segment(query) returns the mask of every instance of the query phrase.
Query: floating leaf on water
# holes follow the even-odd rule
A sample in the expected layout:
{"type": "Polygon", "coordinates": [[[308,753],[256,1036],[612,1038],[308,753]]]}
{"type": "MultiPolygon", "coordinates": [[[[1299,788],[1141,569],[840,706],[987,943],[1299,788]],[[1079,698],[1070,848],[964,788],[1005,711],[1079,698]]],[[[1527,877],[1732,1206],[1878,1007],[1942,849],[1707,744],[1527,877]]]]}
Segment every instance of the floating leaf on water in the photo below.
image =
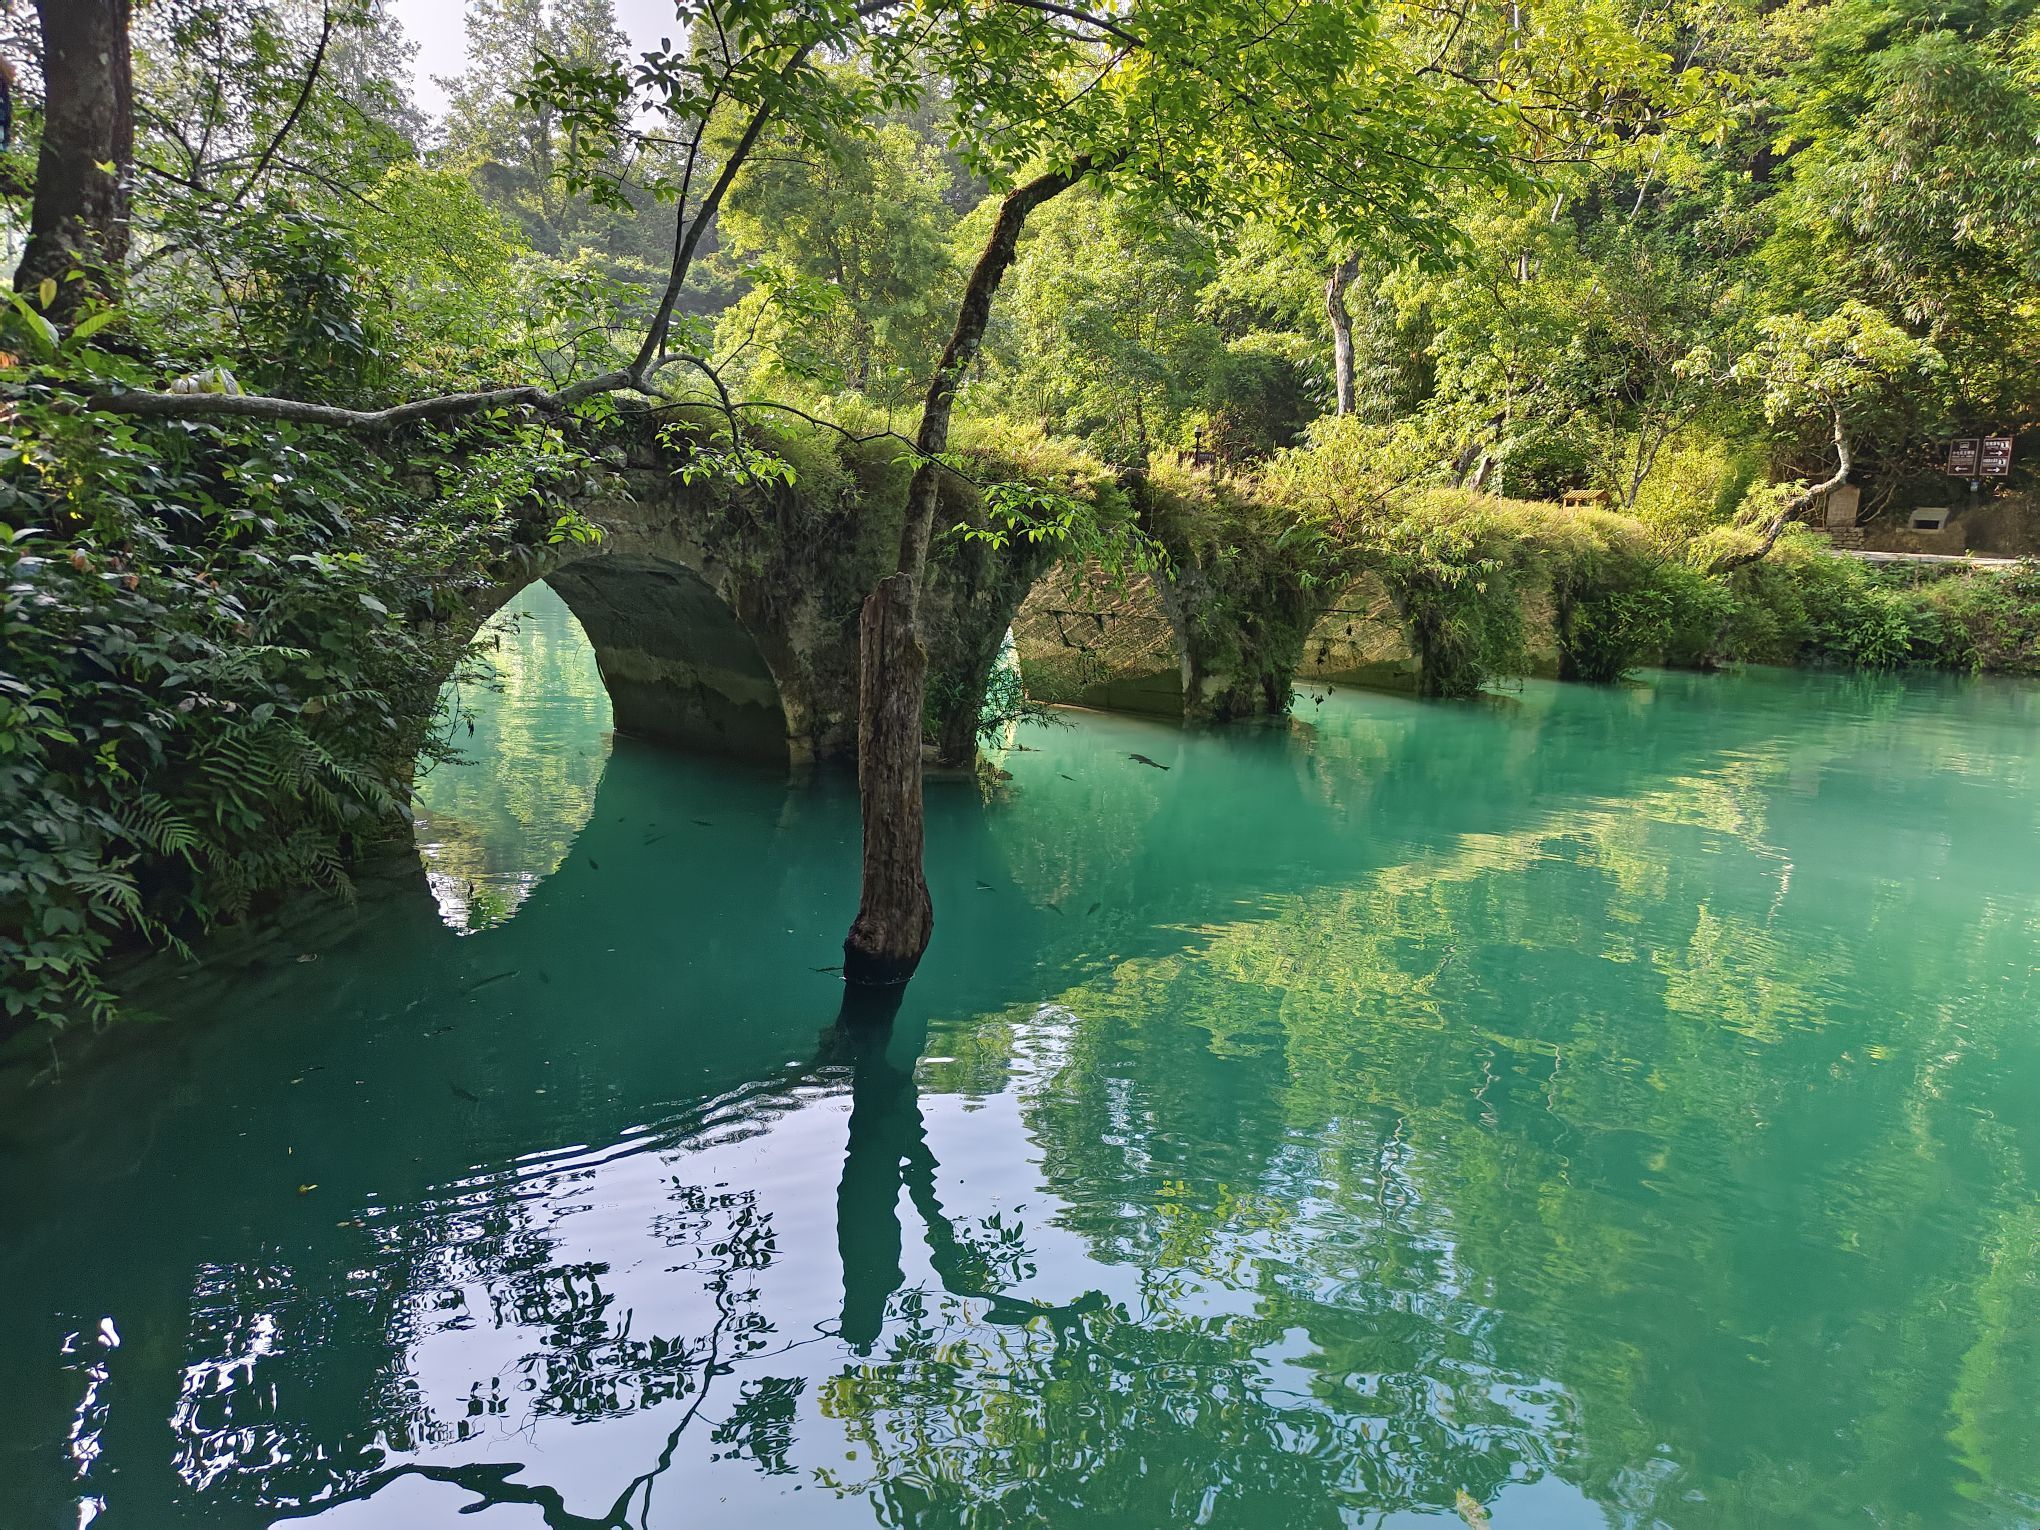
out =
{"type": "Polygon", "coordinates": [[[1464,1522],[1474,1530],[1488,1530],[1491,1523],[1489,1515],[1481,1503],[1466,1491],[1462,1489],[1457,1491],[1455,1498],[1455,1508],[1464,1522]]]}

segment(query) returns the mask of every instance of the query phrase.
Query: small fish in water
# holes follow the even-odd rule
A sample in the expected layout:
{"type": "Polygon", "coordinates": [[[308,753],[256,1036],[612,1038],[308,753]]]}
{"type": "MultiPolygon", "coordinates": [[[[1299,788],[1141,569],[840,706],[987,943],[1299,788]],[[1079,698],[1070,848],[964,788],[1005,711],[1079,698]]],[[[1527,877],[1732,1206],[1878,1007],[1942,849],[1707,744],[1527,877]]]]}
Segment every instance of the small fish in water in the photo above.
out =
{"type": "Polygon", "coordinates": [[[315,1183],[302,1184],[297,1187],[297,1193],[304,1195],[309,1193],[320,1187],[315,1183]]]}
{"type": "Polygon", "coordinates": [[[1075,778],[1064,773],[1058,773],[1060,778],[1074,783],[1075,778]]]}
{"type": "Polygon", "coordinates": [[[981,880],[977,880],[976,884],[977,890],[990,891],[996,891],[994,885],[981,880]]]}
{"type": "Polygon", "coordinates": [[[648,837],[643,841],[643,845],[648,847],[657,843],[668,837],[668,834],[663,833],[648,837]]]}
{"type": "Polygon", "coordinates": [[[814,967],[810,970],[820,973],[825,973],[840,972],[842,968],[840,963],[835,965],[814,967]]]}
{"type": "Polygon", "coordinates": [[[441,1034],[449,1032],[455,1028],[453,1024],[449,1023],[434,1028],[432,1034],[441,1034]]]}
{"type": "Polygon", "coordinates": [[[301,964],[314,962],[319,959],[316,953],[306,953],[299,955],[295,958],[296,962],[301,964]]]}
{"type": "Polygon", "coordinates": [[[591,869],[599,871],[599,863],[592,857],[588,857],[588,863],[591,869]]]}
{"type": "Polygon", "coordinates": [[[459,1085],[449,1081],[449,1088],[456,1097],[466,1102],[480,1104],[480,1097],[459,1085]]]}
{"type": "Polygon", "coordinates": [[[1132,753],[1128,757],[1131,761],[1166,771],[1172,767],[1160,763],[1140,753],[1132,753]]]}
{"type": "Polygon", "coordinates": [[[1492,1521],[1482,1504],[1465,1490],[1457,1490],[1455,1498],[1455,1509],[1470,1530],[1489,1530],[1492,1521]]]}
{"type": "Polygon", "coordinates": [[[473,737],[475,733],[475,722],[471,717],[466,720],[467,731],[469,736],[473,737]]]}
{"type": "Polygon", "coordinates": [[[540,983],[549,985],[552,981],[549,974],[542,969],[538,971],[537,976],[540,983]]]}
{"type": "Polygon", "coordinates": [[[698,818],[692,821],[699,826],[713,826],[712,821],[698,818]]]}
{"type": "Polygon", "coordinates": [[[511,969],[479,980],[469,986],[465,991],[471,993],[517,975],[518,969],[511,969]]]}
{"type": "Polygon", "coordinates": [[[1094,902],[1085,913],[1087,917],[1094,915],[1102,908],[1102,902],[1094,902]]]}
{"type": "Polygon", "coordinates": [[[1061,915],[1062,911],[1060,907],[1057,903],[1051,901],[1042,905],[1047,909],[1061,915]]]}

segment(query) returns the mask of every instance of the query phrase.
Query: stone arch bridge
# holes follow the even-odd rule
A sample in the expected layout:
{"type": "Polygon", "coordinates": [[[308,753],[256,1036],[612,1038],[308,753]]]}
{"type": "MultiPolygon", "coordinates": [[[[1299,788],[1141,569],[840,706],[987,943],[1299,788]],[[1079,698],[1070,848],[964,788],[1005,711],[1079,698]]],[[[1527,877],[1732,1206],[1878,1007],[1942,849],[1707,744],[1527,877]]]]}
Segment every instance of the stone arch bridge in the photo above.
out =
{"type": "MultiPolygon", "coordinates": [[[[544,547],[532,564],[479,592],[466,612],[474,629],[531,583],[542,580],[559,593],[589,635],[621,732],[686,748],[793,765],[855,760],[858,617],[864,595],[893,567],[900,505],[849,485],[833,504],[788,491],[734,495],[641,461],[596,485],[577,506],[604,534],[596,543],[544,547]]],[[[1198,720],[1220,720],[1282,711],[1296,675],[1344,674],[1347,648],[1314,629],[1354,631],[1349,601],[1299,613],[1291,601],[1215,600],[1187,559],[1170,573],[1115,590],[1050,572],[1053,549],[943,540],[933,554],[922,606],[929,647],[929,710],[941,765],[970,764],[986,686],[1009,628],[1015,632],[1028,691],[1037,699],[1198,720]]],[[[960,485],[957,503],[944,503],[937,524],[950,526],[970,513],[960,485]]]]}
{"type": "MultiPolygon", "coordinates": [[[[795,765],[855,758],[858,619],[863,596],[894,566],[901,509],[846,491],[839,502],[820,506],[789,492],[731,495],[712,486],[689,485],[666,469],[639,466],[610,475],[576,503],[581,514],[603,530],[600,541],[543,547],[533,560],[477,593],[464,612],[472,631],[535,581],[551,585],[579,620],[593,646],[619,731],[690,749],[795,765]]],[[[968,761],[985,687],[1015,612],[1046,561],[1046,553],[957,543],[943,546],[932,560],[923,613],[930,647],[929,707],[948,754],[968,761]]]]}

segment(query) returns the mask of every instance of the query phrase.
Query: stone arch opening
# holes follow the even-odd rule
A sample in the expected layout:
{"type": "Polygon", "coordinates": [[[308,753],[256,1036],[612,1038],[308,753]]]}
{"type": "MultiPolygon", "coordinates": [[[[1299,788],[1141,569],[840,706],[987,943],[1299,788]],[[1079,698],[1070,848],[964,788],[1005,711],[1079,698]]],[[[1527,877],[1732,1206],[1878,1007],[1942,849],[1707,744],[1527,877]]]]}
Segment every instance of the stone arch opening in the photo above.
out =
{"type": "Polygon", "coordinates": [[[1012,626],[1028,697],[1051,703],[1174,718],[1185,716],[1186,672],[1182,634],[1150,576],[1144,574],[1119,588],[1101,579],[1085,581],[1074,595],[1068,576],[1052,572],[1033,587],[1012,626]]]}
{"type": "Polygon", "coordinates": [[[545,574],[544,581],[561,596],[586,633],[610,698],[617,732],[685,749],[780,764],[792,763],[791,727],[778,680],[758,643],[716,589],[696,571],[669,559],[613,552],[586,557],[545,574]]]}
{"type": "Polygon", "coordinates": [[[541,581],[533,581],[502,601],[480,628],[480,662],[473,686],[454,680],[442,686],[434,725],[459,754],[416,770],[412,784],[413,834],[429,887],[444,922],[464,935],[492,928],[512,918],[531,892],[559,868],[590,821],[611,752],[613,708],[602,682],[592,644],[563,599],[541,581]]]}

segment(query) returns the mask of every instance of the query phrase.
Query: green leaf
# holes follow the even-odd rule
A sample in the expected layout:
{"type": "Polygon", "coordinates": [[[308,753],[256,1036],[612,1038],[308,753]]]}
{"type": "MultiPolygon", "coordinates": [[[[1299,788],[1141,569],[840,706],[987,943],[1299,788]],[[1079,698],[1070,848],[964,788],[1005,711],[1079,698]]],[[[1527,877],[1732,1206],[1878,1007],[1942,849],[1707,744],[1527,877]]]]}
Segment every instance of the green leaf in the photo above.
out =
{"type": "Polygon", "coordinates": [[[104,329],[121,317],[120,309],[108,308],[88,316],[73,328],[69,337],[71,341],[82,341],[104,329]]]}
{"type": "MultiPolygon", "coordinates": [[[[59,345],[58,333],[54,325],[19,293],[11,293],[10,300],[24,322],[39,354],[47,359],[56,357],[59,345]]],[[[54,285],[46,281],[45,286],[54,285]]]]}

